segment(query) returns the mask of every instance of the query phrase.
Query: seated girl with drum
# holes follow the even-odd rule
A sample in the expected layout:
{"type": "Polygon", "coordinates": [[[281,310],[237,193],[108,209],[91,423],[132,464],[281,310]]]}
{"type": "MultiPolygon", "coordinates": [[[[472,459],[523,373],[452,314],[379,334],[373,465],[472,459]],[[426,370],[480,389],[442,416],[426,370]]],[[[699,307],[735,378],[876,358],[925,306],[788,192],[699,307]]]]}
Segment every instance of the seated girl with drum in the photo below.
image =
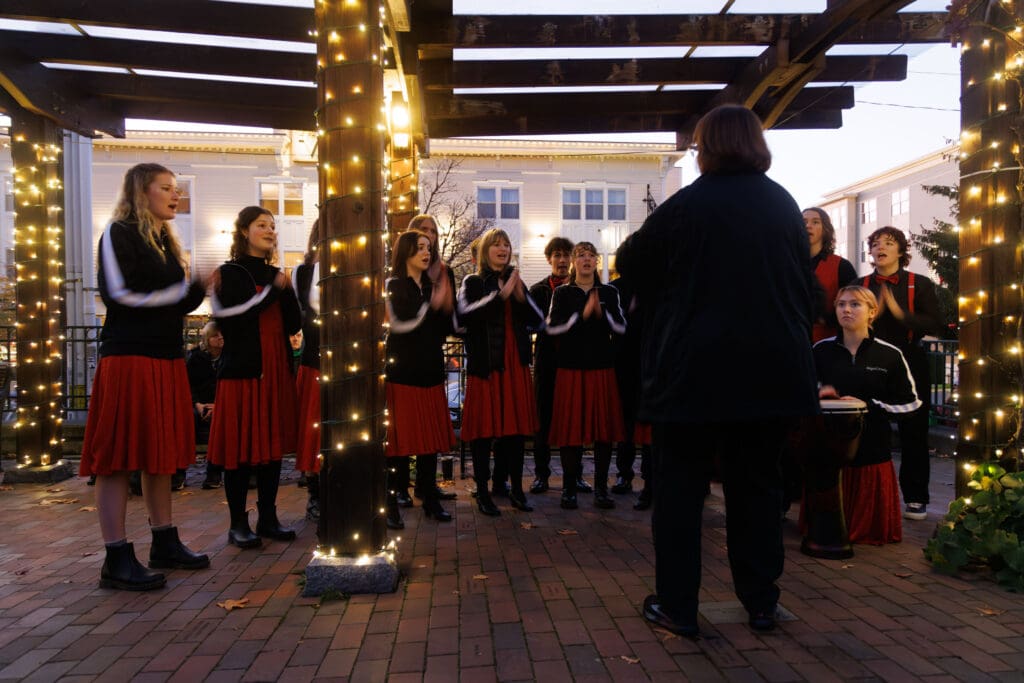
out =
{"type": "Polygon", "coordinates": [[[859,399],[868,404],[868,410],[855,459],[843,472],[842,496],[850,542],[877,545],[901,541],[902,533],[898,482],[891,458],[889,420],[910,414],[921,405],[914,382],[902,353],[894,346],[873,337],[869,327],[878,314],[878,301],[869,289],[857,285],[840,288],[835,301],[836,312],[841,331],[839,335],[821,340],[814,347],[814,357],[821,388],[818,396],[825,399],[859,399]]]}

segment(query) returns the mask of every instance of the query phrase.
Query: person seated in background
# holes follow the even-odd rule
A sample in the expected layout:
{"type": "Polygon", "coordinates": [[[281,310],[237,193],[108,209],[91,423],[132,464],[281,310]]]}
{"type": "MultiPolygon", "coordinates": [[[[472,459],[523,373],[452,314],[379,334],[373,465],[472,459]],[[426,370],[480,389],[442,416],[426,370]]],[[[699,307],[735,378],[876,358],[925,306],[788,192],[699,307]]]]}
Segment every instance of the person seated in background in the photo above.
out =
{"type": "MultiPolygon", "coordinates": [[[[203,326],[200,344],[188,353],[186,364],[191,392],[197,444],[208,444],[210,428],[213,413],[217,379],[217,369],[219,365],[224,344],[224,339],[216,323],[212,321],[203,326]]],[[[221,486],[223,468],[207,461],[205,479],[202,485],[202,489],[213,489],[221,486]]]]}
{"type": "Polygon", "coordinates": [[[878,301],[869,289],[859,286],[848,286],[840,289],[836,298],[835,308],[841,333],[818,342],[813,350],[820,385],[819,396],[826,399],[856,398],[867,403],[868,409],[854,462],[842,472],[842,501],[850,542],[876,545],[899,542],[902,537],[900,502],[896,473],[891,457],[889,419],[911,416],[921,405],[909,367],[899,348],[873,336],[871,325],[879,313],[878,301]]]}

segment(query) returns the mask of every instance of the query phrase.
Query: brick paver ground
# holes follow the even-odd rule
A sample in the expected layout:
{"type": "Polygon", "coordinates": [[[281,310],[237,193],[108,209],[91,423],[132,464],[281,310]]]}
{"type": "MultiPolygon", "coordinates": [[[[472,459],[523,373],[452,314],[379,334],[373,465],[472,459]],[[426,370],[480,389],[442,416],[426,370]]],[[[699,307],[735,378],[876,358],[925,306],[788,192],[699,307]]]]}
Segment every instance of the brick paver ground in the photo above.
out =
{"type": "MultiPolygon", "coordinates": [[[[102,553],[91,491],[80,478],[53,485],[18,485],[0,492],[0,679],[39,681],[453,681],[854,681],[1024,681],[1024,599],[980,578],[947,578],[931,571],[920,550],[952,496],[952,461],[934,458],[933,502],[927,522],[905,522],[905,542],[880,548],[858,546],[852,561],[821,561],[801,555],[794,523],[786,526],[787,561],[781,605],[792,617],[771,634],[753,634],[735,604],[726,561],[721,491],[715,486],[705,515],[702,639],[693,642],[650,627],[638,609],[654,582],[648,513],[632,511],[631,500],[621,496],[616,511],[598,511],[583,497],[578,512],[561,511],[556,492],[530,497],[537,510],[527,514],[504,508],[500,519],[477,514],[464,482],[456,482],[455,522],[442,525],[423,519],[419,509],[406,510],[399,555],[403,578],[397,593],[323,602],[301,596],[300,577],[315,545],[315,526],[302,520],[306,492],[289,482],[282,487],[279,504],[281,520],[298,523],[299,536],[293,543],[269,542],[261,549],[245,551],[226,545],[227,513],[222,490],[202,491],[199,472],[190,472],[190,487],[174,495],[175,519],[190,546],[212,554],[212,568],[200,572],[171,571],[166,589],[137,595],[96,588],[102,553]],[[226,612],[217,602],[248,597],[247,607],[226,612]]],[[[129,533],[141,558],[148,557],[149,535],[142,501],[129,502],[129,533]]]]}

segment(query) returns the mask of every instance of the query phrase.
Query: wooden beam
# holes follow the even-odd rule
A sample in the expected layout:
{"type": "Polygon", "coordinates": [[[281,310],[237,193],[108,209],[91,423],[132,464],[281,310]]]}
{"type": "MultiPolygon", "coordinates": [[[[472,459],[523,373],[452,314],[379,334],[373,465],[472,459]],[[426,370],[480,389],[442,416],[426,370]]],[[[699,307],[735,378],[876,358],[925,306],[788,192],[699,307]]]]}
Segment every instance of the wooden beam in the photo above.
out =
{"type": "Polygon", "coordinates": [[[199,101],[191,102],[125,100],[117,102],[118,109],[128,118],[133,118],[246,126],[309,131],[315,130],[315,123],[312,110],[243,104],[229,104],[221,102],[199,101]]]}
{"type": "Polygon", "coordinates": [[[216,47],[155,43],[150,41],[95,38],[49,34],[33,34],[17,31],[0,31],[0,45],[20,52],[40,62],[58,62],[72,64],[188,72],[307,81],[311,83],[316,79],[316,55],[308,54],[216,47]]]}
{"type": "MultiPolygon", "coordinates": [[[[717,90],[646,92],[516,94],[485,96],[430,94],[427,98],[427,117],[433,122],[444,119],[467,119],[497,117],[530,117],[554,111],[564,111],[566,119],[580,112],[597,112],[627,115],[642,113],[655,115],[662,114],[691,114],[701,112],[716,95],[717,90]]],[[[854,104],[854,89],[850,86],[838,87],[805,88],[792,100],[793,108],[824,108],[835,109],[852,108],[854,104]]]]}
{"type": "MultiPolygon", "coordinates": [[[[422,59],[449,56],[452,48],[545,47],[615,47],[726,45],[770,45],[782,35],[784,26],[797,27],[810,26],[824,14],[701,15],[529,16],[451,16],[416,13],[414,4],[413,36],[420,49],[422,59]]],[[[852,43],[923,43],[944,42],[946,12],[909,12],[866,23],[848,34],[844,41],[852,43]]]]}
{"type": "MultiPolygon", "coordinates": [[[[546,114],[540,113],[518,116],[499,116],[471,119],[430,119],[430,130],[434,138],[477,136],[500,136],[571,134],[637,133],[646,132],[676,132],[692,126],[696,119],[693,115],[684,113],[653,113],[640,111],[614,114],[597,110],[578,111],[565,108],[565,114],[546,114]]],[[[779,127],[787,129],[810,128],[834,129],[842,126],[842,115],[839,109],[807,109],[792,111],[781,117],[779,127]]]]}
{"type": "Polygon", "coordinates": [[[309,33],[314,27],[313,9],[306,8],[200,0],[176,0],[173,5],[154,0],[136,0],[113,4],[88,0],[4,0],[0,5],[0,17],[27,20],[69,22],[86,26],[91,24],[127,28],[189,33],[200,33],[230,36],[306,42],[314,42],[309,33]]]}
{"type": "MultiPolygon", "coordinates": [[[[743,57],[722,57],[717,58],[655,59],[616,60],[612,59],[584,60],[462,61],[429,60],[421,62],[425,90],[436,91],[480,87],[581,86],[624,85],[628,84],[653,85],[728,83],[740,74],[751,58],[743,57]]],[[[896,81],[906,79],[907,55],[885,55],[881,56],[836,56],[827,58],[824,69],[815,75],[811,81],[843,82],[896,81]]]]}
{"type": "Polygon", "coordinates": [[[49,119],[62,128],[76,132],[88,137],[95,137],[97,130],[117,137],[123,137],[125,133],[124,118],[107,103],[103,102],[83,89],[65,75],[48,69],[5,47],[0,49],[0,90],[4,91],[22,108],[49,119]]]}

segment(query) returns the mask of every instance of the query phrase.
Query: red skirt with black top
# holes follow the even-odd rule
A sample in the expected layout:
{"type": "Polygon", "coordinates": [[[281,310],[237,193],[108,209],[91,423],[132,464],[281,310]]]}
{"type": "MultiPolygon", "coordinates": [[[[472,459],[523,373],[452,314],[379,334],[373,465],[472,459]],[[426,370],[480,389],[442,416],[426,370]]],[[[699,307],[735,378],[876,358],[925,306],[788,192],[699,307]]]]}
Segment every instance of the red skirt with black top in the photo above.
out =
{"type": "Polygon", "coordinates": [[[385,386],[388,411],[388,422],[385,455],[391,457],[395,456],[426,455],[450,451],[456,442],[443,384],[430,387],[423,387],[387,382],[385,386]]]}
{"type": "Polygon", "coordinates": [[[535,434],[538,428],[538,423],[532,379],[529,367],[521,363],[512,326],[511,302],[505,303],[504,370],[493,371],[485,378],[470,375],[467,379],[466,392],[463,411],[461,437],[464,442],[484,438],[535,434]]]}
{"type": "Polygon", "coordinates": [[[299,406],[298,413],[296,455],[296,469],[302,472],[311,472],[316,473],[320,471],[320,436],[321,402],[319,383],[319,372],[314,368],[300,364],[298,371],[296,385],[299,406]]]}
{"type": "Polygon", "coordinates": [[[195,459],[195,439],[191,397],[185,359],[160,359],[141,356],[117,355],[101,357],[95,373],[79,469],[80,476],[103,475],[138,470],[157,475],[169,475],[192,464],[195,459]]]}
{"type": "Polygon", "coordinates": [[[208,461],[231,470],[246,465],[257,465],[281,459],[283,454],[295,451],[298,416],[295,379],[289,366],[282,318],[279,304],[274,303],[259,314],[259,328],[262,362],[262,377],[249,379],[222,379],[218,381],[208,449],[208,461]]]}
{"type": "Polygon", "coordinates": [[[857,467],[843,467],[842,472],[842,500],[850,543],[878,545],[900,542],[902,538],[902,525],[898,481],[892,460],[882,463],[857,467]]]}
{"type": "Polygon", "coordinates": [[[616,377],[613,368],[585,370],[558,368],[555,382],[554,407],[548,441],[551,446],[581,446],[598,442],[618,442],[624,440],[625,431],[616,377]]]}

